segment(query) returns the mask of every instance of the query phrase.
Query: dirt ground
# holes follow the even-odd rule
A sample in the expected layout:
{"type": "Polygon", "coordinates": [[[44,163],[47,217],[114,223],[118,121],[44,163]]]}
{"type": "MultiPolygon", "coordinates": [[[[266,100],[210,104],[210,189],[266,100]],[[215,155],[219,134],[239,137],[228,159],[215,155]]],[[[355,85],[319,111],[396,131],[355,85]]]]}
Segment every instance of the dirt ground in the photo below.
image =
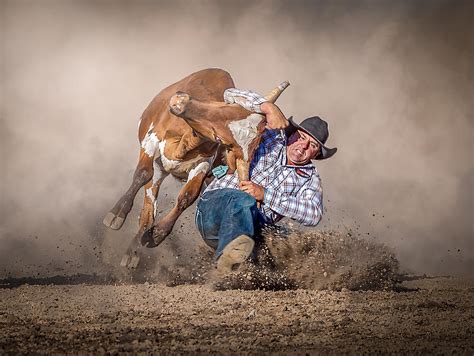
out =
{"type": "Polygon", "coordinates": [[[303,289],[279,291],[249,290],[214,290],[210,284],[170,286],[150,283],[122,285],[91,284],[37,285],[4,285],[0,292],[0,353],[15,354],[20,353],[85,352],[102,353],[137,352],[170,354],[178,352],[209,353],[260,353],[299,354],[381,352],[410,353],[451,353],[472,354],[474,350],[474,280],[447,278],[423,278],[403,282],[396,291],[307,290],[303,289]]]}

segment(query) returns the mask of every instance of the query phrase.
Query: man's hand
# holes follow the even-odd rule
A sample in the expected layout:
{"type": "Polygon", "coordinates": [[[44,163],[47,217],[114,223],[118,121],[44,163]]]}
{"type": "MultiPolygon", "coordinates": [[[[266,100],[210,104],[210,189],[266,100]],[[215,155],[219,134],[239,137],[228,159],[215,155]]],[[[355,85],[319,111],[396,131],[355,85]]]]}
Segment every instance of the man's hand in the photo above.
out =
{"type": "Polygon", "coordinates": [[[263,102],[260,106],[261,111],[266,115],[267,124],[267,128],[275,130],[279,129],[283,129],[287,127],[289,123],[279,108],[275,104],[268,102],[263,102]]]}
{"type": "Polygon", "coordinates": [[[264,198],[264,188],[261,186],[250,181],[241,181],[239,184],[239,188],[243,191],[249,194],[255,198],[258,202],[262,202],[264,198]]]}

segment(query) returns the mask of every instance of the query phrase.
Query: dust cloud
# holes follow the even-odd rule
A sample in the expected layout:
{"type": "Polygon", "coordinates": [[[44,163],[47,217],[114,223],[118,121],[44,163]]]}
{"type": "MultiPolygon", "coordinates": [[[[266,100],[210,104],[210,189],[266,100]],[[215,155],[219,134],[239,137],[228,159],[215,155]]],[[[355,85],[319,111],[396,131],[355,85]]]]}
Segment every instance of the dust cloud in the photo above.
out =
{"type": "Polygon", "coordinates": [[[369,290],[400,290],[399,284],[404,277],[400,275],[398,260],[387,247],[369,240],[356,237],[352,233],[342,234],[336,231],[319,231],[305,232],[299,231],[270,229],[264,233],[254,261],[246,263],[233,273],[223,277],[208,278],[208,282],[213,283],[214,288],[218,290],[236,289],[251,290],[257,289],[264,290],[308,289],[317,290],[352,290],[356,291],[369,290]]]}
{"type": "MultiPolygon", "coordinates": [[[[0,276],[47,275],[65,273],[99,273],[116,267],[136,229],[140,197],[121,232],[106,231],[101,225],[102,218],[129,185],[138,154],[137,124],[142,111],[158,91],[192,72],[212,66],[229,70],[237,86],[264,93],[285,79],[292,84],[278,102],[284,113],[298,120],[317,114],[329,121],[331,134],[327,145],[340,149],[334,158],[317,165],[323,179],[326,214],[320,228],[352,233],[394,249],[401,267],[410,272],[447,275],[472,273],[474,261],[472,210],[473,198],[473,52],[472,5],[469,1],[260,1],[161,1],[0,1],[1,17],[0,141],[1,146],[0,276]]],[[[148,259],[163,266],[184,267],[204,251],[193,224],[193,206],[184,214],[167,242],[148,253],[148,259]]],[[[161,191],[160,211],[169,209],[180,185],[169,177],[161,191]]]]}

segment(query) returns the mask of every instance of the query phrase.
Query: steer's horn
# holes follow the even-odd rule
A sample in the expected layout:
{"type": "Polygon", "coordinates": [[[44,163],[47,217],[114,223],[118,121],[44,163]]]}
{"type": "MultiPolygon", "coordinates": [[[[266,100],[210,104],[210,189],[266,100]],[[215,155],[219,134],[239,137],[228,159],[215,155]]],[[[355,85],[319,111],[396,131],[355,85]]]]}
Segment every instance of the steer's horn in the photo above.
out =
{"type": "Polygon", "coordinates": [[[284,81],[277,87],[270,92],[265,98],[268,102],[274,103],[278,98],[280,95],[290,84],[288,81],[284,81]]]}

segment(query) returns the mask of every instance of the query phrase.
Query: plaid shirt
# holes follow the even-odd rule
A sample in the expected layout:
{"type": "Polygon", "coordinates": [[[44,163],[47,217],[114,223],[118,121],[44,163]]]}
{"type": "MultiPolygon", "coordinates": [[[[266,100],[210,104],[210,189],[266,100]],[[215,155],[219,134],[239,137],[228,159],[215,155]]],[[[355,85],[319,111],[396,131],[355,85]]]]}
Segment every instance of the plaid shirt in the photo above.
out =
{"type": "MultiPolygon", "coordinates": [[[[266,130],[262,136],[262,140],[254,156],[250,166],[250,173],[251,181],[264,187],[264,200],[260,207],[261,218],[264,223],[271,224],[275,223],[284,217],[289,217],[305,225],[317,225],[321,219],[323,213],[321,180],[316,168],[311,163],[303,166],[297,166],[287,165],[286,150],[287,139],[284,131],[276,130],[266,130]]],[[[231,175],[227,175],[219,179],[215,179],[207,188],[206,191],[224,188],[239,189],[237,171],[231,175]]]]}
{"type": "Polygon", "coordinates": [[[224,101],[229,104],[236,103],[248,110],[254,112],[262,114],[262,112],[259,106],[267,100],[259,94],[253,91],[234,88],[230,88],[225,90],[224,95],[224,101]]]}

